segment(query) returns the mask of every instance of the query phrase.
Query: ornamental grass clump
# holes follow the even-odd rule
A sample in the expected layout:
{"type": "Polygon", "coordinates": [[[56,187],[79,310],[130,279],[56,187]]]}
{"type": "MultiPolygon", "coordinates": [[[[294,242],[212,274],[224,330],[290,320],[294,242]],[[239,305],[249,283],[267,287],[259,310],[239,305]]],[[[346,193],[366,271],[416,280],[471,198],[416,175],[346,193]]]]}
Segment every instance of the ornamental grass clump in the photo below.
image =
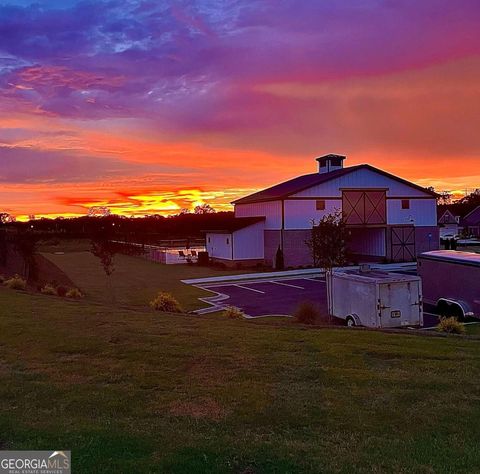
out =
{"type": "Polygon", "coordinates": [[[66,293],[66,297],[69,298],[75,299],[79,299],[83,297],[83,295],[78,288],[70,288],[66,293]]]}
{"type": "Polygon", "coordinates": [[[42,294],[47,295],[57,296],[57,291],[55,287],[52,285],[47,283],[40,290],[42,294]]]}
{"type": "Polygon", "coordinates": [[[8,288],[18,290],[25,290],[27,286],[27,284],[26,280],[21,277],[18,274],[6,280],[5,279],[4,283],[8,288]]]}
{"type": "Polygon", "coordinates": [[[307,324],[311,325],[315,323],[316,319],[320,317],[320,313],[317,307],[310,301],[306,301],[299,304],[295,311],[293,315],[296,321],[303,324],[307,324]]]}
{"type": "Polygon", "coordinates": [[[452,316],[453,317],[444,317],[440,318],[440,322],[437,326],[437,331],[442,332],[453,334],[465,334],[465,326],[461,323],[456,318],[452,316]]]}
{"type": "Polygon", "coordinates": [[[224,315],[226,317],[229,319],[243,319],[244,317],[244,313],[238,308],[233,306],[229,306],[225,308],[224,315]]]}
{"type": "Polygon", "coordinates": [[[157,296],[150,302],[150,306],[155,310],[158,311],[174,313],[182,313],[183,310],[180,304],[170,293],[164,292],[159,292],[157,296]]]}

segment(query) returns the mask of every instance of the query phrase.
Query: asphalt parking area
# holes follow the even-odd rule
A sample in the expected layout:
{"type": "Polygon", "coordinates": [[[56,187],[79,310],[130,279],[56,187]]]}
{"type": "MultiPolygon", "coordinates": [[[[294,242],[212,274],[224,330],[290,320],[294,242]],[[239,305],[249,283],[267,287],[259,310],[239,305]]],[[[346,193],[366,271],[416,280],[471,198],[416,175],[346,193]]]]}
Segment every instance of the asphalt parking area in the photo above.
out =
{"type": "MultiPolygon", "coordinates": [[[[327,314],[326,284],[323,277],[294,277],[271,280],[224,283],[204,285],[198,285],[203,288],[216,293],[223,298],[219,302],[223,307],[228,305],[235,306],[242,309],[246,315],[253,317],[272,315],[293,315],[298,305],[305,301],[313,302],[322,314],[327,314]]],[[[432,327],[438,325],[438,317],[435,313],[435,308],[424,305],[424,327],[432,327]]],[[[414,275],[414,272],[407,272],[414,275]]],[[[408,273],[402,271],[398,273],[408,273]]]]}
{"type": "Polygon", "coordinates": [[[326,290],[325,279],[317,277],[308,278],[304,277],[253,282],[239,282],[224,284],[202,285],[202,288],[227,296],[227,299],[222,300],[222,305],[231,305],[241,308],[245,314],[254,317],[266,315],[292,315],[299,304],[305,301],[309,301],[316,305],[320,311],[327,312],[326,290]]]}

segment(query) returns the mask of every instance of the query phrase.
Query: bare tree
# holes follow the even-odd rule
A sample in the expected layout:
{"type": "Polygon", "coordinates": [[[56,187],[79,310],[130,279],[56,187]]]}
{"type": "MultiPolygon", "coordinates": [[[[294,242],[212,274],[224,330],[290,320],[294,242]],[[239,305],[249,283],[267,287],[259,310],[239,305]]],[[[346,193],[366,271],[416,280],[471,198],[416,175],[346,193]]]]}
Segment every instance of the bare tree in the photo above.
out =
{"type": "Polygon", "coordinates": [[[111,215],[111,213],[110,209],[106,206],[93,206],[89,208],[88,212],[88,216],[91,217],[106,217],[111,215]]]}
{"type": "Polygon", "coordinates": [[[106,277],[106,281],[107,291],[110,295],[112,299],[112,302],[115,302],[115,295],[111,280],[111,275],[115,272],[114,259],[116,251],[116,245],[112,242],[108,233],[104,232],[100,232],[91,239],[91,253],[100,260],[101,265],[106,277]]]}
{"type": "Polygon", "coordinates": [[[449,191],[441,191],[439,194],[438,203],[442,205],[448,205],[452,203],[452,193],[449,191]]]}
{"type": "Polygon", "coordinates": [[[0,224],[4,224],[8,223],[13,222],[12,217],[9,213],[5,212],[0,212],[0,224]]]}
{"type": "Polygon", "coordinates": [[[198,205],[194,208],[194,213],[197,214],[209,214],[217,212],[215,210],[211,205],[207,203],[202,203],[204,204],[198,205]]]}

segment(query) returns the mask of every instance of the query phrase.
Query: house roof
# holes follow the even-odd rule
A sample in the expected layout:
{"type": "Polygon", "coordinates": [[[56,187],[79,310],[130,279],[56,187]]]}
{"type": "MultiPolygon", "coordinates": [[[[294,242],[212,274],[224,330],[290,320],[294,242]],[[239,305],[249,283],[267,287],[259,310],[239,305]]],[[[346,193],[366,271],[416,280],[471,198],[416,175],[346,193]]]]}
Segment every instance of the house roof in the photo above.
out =
{"type": "Polygon", "coordinates": [[[326,173],[313,173],[300,176],[273,186],[239,199],[232,202],[232,204],[243,204],[267,201],[280,200],[309,188],[340,177],[362,169],[367,169],[383,175],[397,181],[419,190],[434,197],[438,197],[436,193],[413,183],[403,179],[367,164],[361,164],[336,170],[326,173]]]}
{"type": "Polygon", "coordinates": [[[458,224],[457,217],[456,219],[455,215],[448,209],[444,211],[444,212],[438,219],[438,223],[445,224],[458,224]]]}
{"type": "Polygon", "coordinates": [[[463,220],[462,220],[464,224],[468,225],[472,225],[474,226],[480,224],[480,206],[478,206],[469,213],[468,214],[464,216],[463,220]]]}
{"type": "Polygon", "coordinates": [[[206,229],[201,232],[208,233],[226,233],[230,234],[241,229],[248,227],[257,223],[265,221],[265,216],[260,216],[258,217],[234,217],[230,218],[223,223],[221,229],[206,229]]]}

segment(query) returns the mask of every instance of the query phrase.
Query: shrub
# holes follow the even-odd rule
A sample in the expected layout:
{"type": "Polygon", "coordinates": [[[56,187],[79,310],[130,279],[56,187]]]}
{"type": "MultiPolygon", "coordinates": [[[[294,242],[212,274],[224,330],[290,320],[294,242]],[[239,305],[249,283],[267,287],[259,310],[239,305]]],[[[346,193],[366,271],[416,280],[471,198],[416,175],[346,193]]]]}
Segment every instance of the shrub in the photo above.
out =
{"type": "Polygon", "coordinates": [[[17,290],[25,290],[27,285],[27,284],[26,280],[25,280],[17,274],[15,276],[5,280],[4,284],[9,288],[17,290]]]}
{"type": "Polygon", "coordinates": [[[59,297],[65,297],[67,293],[67,288],[66,288],[63,286],[59,286],[56,288],[56,292],[59,297]]]}
{"type": "Polygon", "coordinates": [[[278,270],[283,270],[284,268],[284,255],[282,250],[279,244],[275,257],[275,269],[278,270]]]}
{"type": "Polygon", "coordinates": [[[41,293],[47,295],[52,295],[56,296],[57,294],[57,292],[54,286],[50,284],[46,283],[41,289],[41,293]]]}
{"type": "Polygon", "coordinates": [[[184,311],[178,301],[169,293],[163,292],[159,292],[157,296],[150,302],[150,306],[155,310],[160,311],[174,313],[180,313],[184,311]]]}
{"type": "Polygon", "coordinates": [[[0,284],[3,284],[5,281],[6,277],[4,275],[0,274],[0,284]]]}
{"type": "Polygon", "coordinates": [[[461,323],[454,317],[451,317],[444,317],[440,318],[440,321],[437,327],[438,331],[447,333],[456,334],[465,334],[465,326],[461,323]]]}
{"type": "Polygon", "coordinates": [[[239,308],[232,306],[227,306],[224,312],[224,316],[225,316],[229,319],[242,319],[244,318],[244,314],[239,308]]]}
{"type": "Polygon", "coordinates": [[[83,296],[79,289],[75,288],[70,288],[66,293],[66,297],[68,298],[72,298],[77,299],[84,297],[83,296]]]}
{"type": "Polygon", "coordinates": [[[314,324],[317,318],[320,317],[320,313],[316,306],[310,301],[305,301],[300,304],[296,309],[294,313],[294,317],[297,322],[304,324],[314,324]]]}

